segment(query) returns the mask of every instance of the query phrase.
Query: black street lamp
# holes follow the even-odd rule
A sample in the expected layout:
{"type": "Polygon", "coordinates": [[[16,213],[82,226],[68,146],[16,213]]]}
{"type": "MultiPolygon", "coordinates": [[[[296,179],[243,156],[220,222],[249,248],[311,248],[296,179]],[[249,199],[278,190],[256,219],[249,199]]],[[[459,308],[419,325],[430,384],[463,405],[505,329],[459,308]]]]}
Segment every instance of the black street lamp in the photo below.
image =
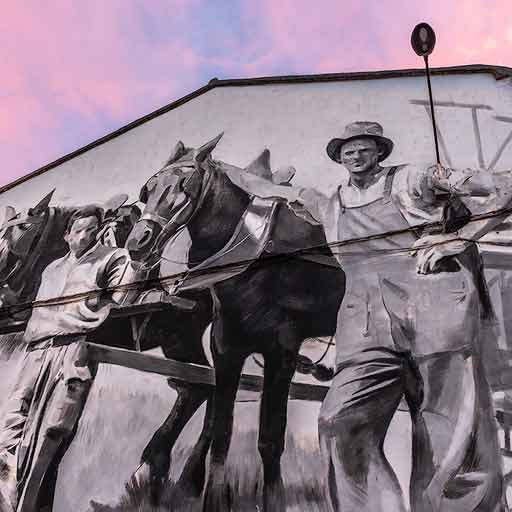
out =
{"type": "MultiPolygon", "coordinates": [[[[429,24],[425,23],[419,23],[414,29],[411,35],[411,45],[416,54],[424,59],[426,71],[433,132],[437,162],[437,174],[439,178],[447,177],[446,172],[441,163],[440,158],[438,139],[432,90],[428,57],[433,51],[435,46],[436,40],[435,32],[429,24]]],[[[470,221],[472,215],[470,210],[466,207],[459,197],[450,195],[444,206],[442,216],[443,232],[448,233],[454,232],[470,221]]]]}
{"type": "Polygon", "coordinates": [[[411,44],[413,49],[418,56],[423,57],[425,64],[430,106],[437,163],[439,168],[441,167],[440,156],[437,132],[434,106],[432,90],[430,72],[428,57],[433,51],[436,43],[436,36],[434,31],[430,25],[426,23],[420,23],[413,29],[411,36],[411,44]]]}

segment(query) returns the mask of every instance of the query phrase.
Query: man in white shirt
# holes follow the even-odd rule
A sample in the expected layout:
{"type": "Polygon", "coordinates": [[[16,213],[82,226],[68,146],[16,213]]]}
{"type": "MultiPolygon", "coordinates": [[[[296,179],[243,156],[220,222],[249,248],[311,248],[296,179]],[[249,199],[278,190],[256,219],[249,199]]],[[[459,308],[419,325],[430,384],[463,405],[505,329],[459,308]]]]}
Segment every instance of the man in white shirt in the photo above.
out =
{"type": "Polygon", "coordinates": [[[70,249],[65,256],[51,263],[42,274],[41,283],[25,333],[27,346],[15,384],[8,400],[0,433],[0,511],[32,512],[46,506],[51,507],[59,463],[73,437],[96,372],[96,364],[88,358],[85,337],[105,321],[113,304],[120,303],[126,296],[125,292],[111,288],[134,278],[128,252],[123,249],[107,247],[97,242],[96,238],[102,219],[102,210],[95,206],[87,206],[75,212],[70,219],[65,237],[70,249]]]}

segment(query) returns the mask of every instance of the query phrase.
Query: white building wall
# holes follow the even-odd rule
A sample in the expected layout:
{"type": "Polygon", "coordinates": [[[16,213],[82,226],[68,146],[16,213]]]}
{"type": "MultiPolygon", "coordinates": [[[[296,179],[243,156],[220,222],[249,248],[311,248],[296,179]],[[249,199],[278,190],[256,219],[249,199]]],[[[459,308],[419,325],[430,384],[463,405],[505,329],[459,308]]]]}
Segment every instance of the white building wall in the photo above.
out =
{"type": "MultiPolygon", "coordinates": [[[[214,154],[215,158],[244,167],[265,148],[271,149],[273,167],[292,165],[297,169],[295,183],[327,190],[336,185],[344,176],[343,169],[326,157],[325,146],[331,138],[341,134],[344,125],[355,120],[379,121],[383,126],[385,134],[395,142],[395,149],[386,163],[390,165],[403,162],[432,163],[435,159],[431,125],[425,107],[411,102],[415,100],[425,101],[427,97],[425,80],[420,77],[314,83],[221,87],[213,89],[181,106],[147,122],[7,191],[0,196],[0,207],[10,204],[19,209],[31,206],[47,191],[57,188],[52,203],[72,205],[105,200],[113,194],[127,192],[134,201],[142,185],[164,162],[177,140],[181,140],[188,146],[197,147],[223,130],[225,134],[214,154]]],[[[512,128],[512,124],[498,120],[496,116],[512,116],[512,86],[509,79],[498,81],[490,74],[433,76],[433,87],[436,101],[482,106],[476,113],[481,136],[484,165],[489,165],[512,128]]],[[[450,163],[455,167],[480,167],[471,108],[455,107],[437,107],[438,126],[445,141],[450,163]]],[[[512,143],[504,151],[494,169],[501,170],[512,169],[512,143]]],[[[444,151],[441,158],[447,163],[444,151]]]]}

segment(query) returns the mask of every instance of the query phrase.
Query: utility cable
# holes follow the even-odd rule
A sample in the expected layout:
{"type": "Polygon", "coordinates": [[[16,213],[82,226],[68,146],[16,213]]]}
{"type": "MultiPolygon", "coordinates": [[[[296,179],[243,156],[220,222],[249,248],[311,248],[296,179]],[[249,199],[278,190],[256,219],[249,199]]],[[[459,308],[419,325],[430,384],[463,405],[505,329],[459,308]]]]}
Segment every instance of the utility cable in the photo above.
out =
{"type": "MultiPolygon", "coordinates": [[[[360,253],[349,253],[332,250],[348,246],[401,235],[422,230],[439,230],[443,225],[441,221],[423,223],[398,230],[391,231],[340,241],[340,240],[321,245],[312,246],[285,253],[275,254],[269,254],[256,260],[243,260],[223,265],[217,265],[203,269],[194,270],[194,268],[189,269],[185,272],[148,279],[140,280],[73,294],[47,299],[28,301],[16,304],[0,306],[0,313],[9,316],[27,309],[63,305],[84,300],[108,293],[144,290],[162,285],[179,285],[180,279],[193,276],[209,275],[239,269],[246,269],[249,264],[257,260],[259,267],[275,263],[281,263],[304,256],[313,255],[325,255],[328,248],[334,256],[341,255],[347,256],[360,253]]],[[[453,239],[424,245],[420,247],[401,247],[380,250],[372,249],[363,251],[365,256],[370,255],[376,256],[390,254],[397,254],[426,249],[445,244],[453,239]]],[[[470,216],[468,222],[473,222],[512,214],[512,208],[506,208],[470,216]]],[[[478,241],[462,238],[456,238],[457,240],[499,247],[512,246],[502,242],[478,241]]],[[[318,264],[328,265],[319,260],[318,264]]]]}

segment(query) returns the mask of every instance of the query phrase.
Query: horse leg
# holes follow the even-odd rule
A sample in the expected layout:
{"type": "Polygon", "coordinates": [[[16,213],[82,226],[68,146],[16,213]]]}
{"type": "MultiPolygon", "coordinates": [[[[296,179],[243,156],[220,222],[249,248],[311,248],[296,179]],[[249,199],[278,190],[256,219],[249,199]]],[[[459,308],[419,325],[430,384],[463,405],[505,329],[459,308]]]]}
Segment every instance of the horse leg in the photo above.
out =
{"type": "MultiPolygon", "coordinates": [[[[211,387],[177,381],[169,379],[169,385],[177,391],[178,395],[170,413],[163,423],[154,434],[142,454],[140,467],[134,476],[136,480],[149,479],[151,499],[154,504],[158,501],[169,474],[172,450],[179,436],[189,421],[202,404],[213,395],[211,387]]],[[[176,309],[172,313],[166,312],[159,315],[154,314],[150,326],[151,330],[146,333],[147,338],[160,344],[166,358],[203,365],[209,365],[202,344],[202,336],[211,319],[211,299],[207,296],[207,301],[200,300],[200,309],[193,314],[183,313],[176,309]]],[[[204,486],[204,460],[203,467],[199,466],[189,472],[193,475],[194,495],[199,494],[204,486]]],[[[204,447],[204,436],[200,436],[199,444],[204,447]]],[[[196,457],[197,464],[201,464],[201,459],[196,457]]],[[[208,423],[207,414],[204,421],[208,423]]]]}
{"type": "Polygon", "coordinates": [[[268,512],[282,512],[286,511],[284,488],[281,473],[281,457],[284,450],[287,415],[288,396],[291,381],[295,371],[297,356],[296,352],[279,349],[265,354],[264,382],[260,413],[260,422],[258,446],[263,465],[264,486],[263,491],[263,511],[268,512]]]}
{"type": "Polygon", "coordinates": [[[174,386],[177,391],[178,395],[170,413],[163,423],[155,433],[143,452],[141,458],[141,466],[134,476],[136,481],[145,477],[149,479],[151,503],[155,504],[159,502],[163,488],[168,479],[171,459],[171,452],[178,437],[190,419],[209,396],[211,392],[203,387],[183,384],[174,386]]]}
{"type": "Polygon", "coordinates": [[[213,392],[208,399],[206,409],[204,421],[201,433],[197,442],[193,448],[185,465],[177,484],[178,488],[184,490],[185,494],[190,496],[199,497],[202,492],[204,486],[206,469],[206,458],[211,444],[214,414],[214,405],[213,392]]]}
{"type": "Polygon", "coordinates": [[[214,356],[214,363],[216,375],[216,384],[214,394],[215,413],[214,413],[210,459],[209,475],[203,502],[203,512],[225,512],[230,510],[230,501],[225,480],[225,466],[232,434],[234,408],[237,390],[245,356],[239,353],[228,352],[221,355],[214,356]]]}

